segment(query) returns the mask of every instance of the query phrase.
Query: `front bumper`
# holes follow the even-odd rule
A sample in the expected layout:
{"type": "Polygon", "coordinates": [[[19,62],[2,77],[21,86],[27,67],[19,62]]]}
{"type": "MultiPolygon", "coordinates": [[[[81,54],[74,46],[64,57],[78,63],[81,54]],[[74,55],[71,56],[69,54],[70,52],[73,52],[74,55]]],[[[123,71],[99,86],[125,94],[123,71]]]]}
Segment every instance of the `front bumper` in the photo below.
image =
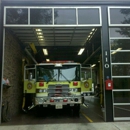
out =
{"type": "Polygon", "coordinates": [[[67,105],[74,106],[76,104],[81,104],[82,99],[81,96],[76,96],[74,97],[36,97],[35,100],[35,106],[38,105],[42,105],[46,107],[49,105],[59,105],[57,104],[62,105],[67,105]]]}

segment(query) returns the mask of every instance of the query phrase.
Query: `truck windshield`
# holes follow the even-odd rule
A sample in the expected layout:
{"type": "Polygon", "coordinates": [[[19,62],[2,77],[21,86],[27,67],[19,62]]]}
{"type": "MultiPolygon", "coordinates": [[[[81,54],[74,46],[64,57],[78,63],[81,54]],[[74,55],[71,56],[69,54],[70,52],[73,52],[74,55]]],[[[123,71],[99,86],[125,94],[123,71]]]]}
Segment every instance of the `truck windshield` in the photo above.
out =
{"type": "Polygon", "coordinates": [[[74,81],[80,81],[80,65],[64,65],[61,67],[56,67],[52,65],[40,65],[42,66],[37,66],[36,71],[37,77],[37,81],[43,81],[47,82],[56,81],[69,81],[67,82],[74,81]]]}

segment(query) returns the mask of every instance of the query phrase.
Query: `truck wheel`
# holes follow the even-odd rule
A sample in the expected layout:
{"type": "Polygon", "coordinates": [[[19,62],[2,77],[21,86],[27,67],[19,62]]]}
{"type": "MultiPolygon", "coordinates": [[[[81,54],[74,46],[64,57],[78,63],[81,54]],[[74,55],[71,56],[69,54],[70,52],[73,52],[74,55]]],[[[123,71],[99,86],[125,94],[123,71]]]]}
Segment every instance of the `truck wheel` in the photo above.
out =
{"type": "Polygon", "coordinates": [[[26,110],[23,112],[27,111],[26,112],[28,111],[28,107],[32,105],[32,95],[30,94],[26,94],[25,97],[25,104],[24,102],[25,106],[24,104],[23,110],[26,110]]]}
{"type": "Polygon", "coordinates": [[[80,106],[81,105],[77,104],[72,108],[72,116],[75,117],[79,117],[80,115],[80,106]]]}
{"type": "Polygon", "coordinates": [[[82,97],[82,105],[84,102],[84,97],[82,97]]]}

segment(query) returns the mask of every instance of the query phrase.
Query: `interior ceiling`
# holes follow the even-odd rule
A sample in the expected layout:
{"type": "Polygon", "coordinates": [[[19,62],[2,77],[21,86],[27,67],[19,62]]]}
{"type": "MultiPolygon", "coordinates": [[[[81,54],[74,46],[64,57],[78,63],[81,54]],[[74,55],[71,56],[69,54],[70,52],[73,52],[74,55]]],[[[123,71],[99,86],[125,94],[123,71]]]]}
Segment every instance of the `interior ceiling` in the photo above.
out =
{"type": "Polygon", "coordinates": [[[18,38],[24,47],[28,48],[28,50],[32,53],[32,51],[29,46],[30,43],[33,43],[35,45],[37,52],[35,55],[32,54],[34,57],[37,61],[38,62],[42,62],[46,60],[47,58],[51,60],[51,61],[60,60],[68,60],[82,63],[87,64],[92,64],[96,63],[99,58],[100,53],[101,53],[99,48],[101,43],[100,29],[96,28],[82,27],[44,27],[40,28],[28,27],[27,28],[23,27],[11,27],[9,30],[18,38]],[[81,47],[85,47],[85,50],[82,55],[77,55],[81,47]],[[48,52],[48,56],[46,56],[44,55],[42,50],[43,48],[47,48],[48,52]],[[36,29],[41,29],[40,31],[36,31],[36,29]],[[93,31],[91,30],[96,29],[93,31]]]}

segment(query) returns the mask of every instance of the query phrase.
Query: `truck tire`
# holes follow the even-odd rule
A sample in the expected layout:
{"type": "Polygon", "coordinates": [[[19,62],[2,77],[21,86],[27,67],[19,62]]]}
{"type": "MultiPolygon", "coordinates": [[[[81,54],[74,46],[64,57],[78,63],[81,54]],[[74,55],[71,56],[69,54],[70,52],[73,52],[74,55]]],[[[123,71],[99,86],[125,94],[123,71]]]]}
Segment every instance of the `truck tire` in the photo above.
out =
{"type": "Polygon", "coordinates": [[[23,109],[25,113],[26,112],[28,111],[28,107],[32,105],[32,94],[25,94],[25,105],[23,109]]]}
{"type": "Polygon", "coordinates": [[[73,106],[71,112],[72,110],[72,116],[75,117],[80,117],[80,104],[75,104],[77,105],[73,106]]]}

